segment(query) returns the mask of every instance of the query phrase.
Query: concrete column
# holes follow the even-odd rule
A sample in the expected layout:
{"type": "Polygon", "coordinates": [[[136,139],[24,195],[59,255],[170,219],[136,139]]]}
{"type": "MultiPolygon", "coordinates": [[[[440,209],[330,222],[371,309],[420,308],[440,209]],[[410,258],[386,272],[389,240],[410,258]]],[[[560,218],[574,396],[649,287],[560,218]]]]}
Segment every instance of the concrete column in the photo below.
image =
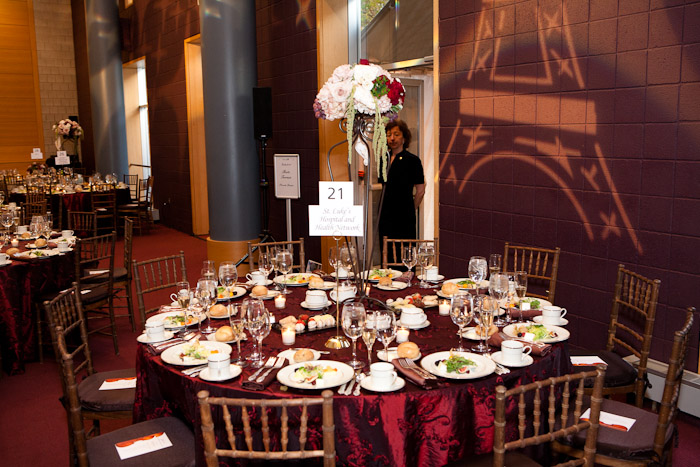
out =
{"type": "Polygon", "coordinates": [[[103,174],[115,173],[120,177],[128,172],[128,163],[122,67],[120,44],[120,28],[117,2],[113,0],[85,0],[90,92],[91,100],[96,169],[103,174]]]}

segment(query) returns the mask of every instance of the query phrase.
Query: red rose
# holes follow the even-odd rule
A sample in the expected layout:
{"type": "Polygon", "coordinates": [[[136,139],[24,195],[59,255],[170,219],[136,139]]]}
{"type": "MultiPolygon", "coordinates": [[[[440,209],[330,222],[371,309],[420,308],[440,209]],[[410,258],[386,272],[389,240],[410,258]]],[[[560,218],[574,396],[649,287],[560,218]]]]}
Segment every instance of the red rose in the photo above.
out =
{"type": "Polygon", "coordinates": [[[403,103],[405,92],[404,88],[399,81],[395,80],[389,83],[388,97],[393,105],[398,105],[403,103]]]}
{"type": "Polygon", "coordinates": [[[365,59],[360,59],[359,64],[362,65],[368,65],[370,64],[369,60],[365,59]]]}

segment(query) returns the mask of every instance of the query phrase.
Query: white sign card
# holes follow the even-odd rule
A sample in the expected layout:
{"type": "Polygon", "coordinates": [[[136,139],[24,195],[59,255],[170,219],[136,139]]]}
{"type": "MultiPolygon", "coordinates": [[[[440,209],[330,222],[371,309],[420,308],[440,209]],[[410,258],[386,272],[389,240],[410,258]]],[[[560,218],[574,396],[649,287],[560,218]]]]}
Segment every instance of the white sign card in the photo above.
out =
{"type": "Polygon", "coordinates": [[[33,150],[31,154],[30,153],[30,157],[32,160],[37,159],[43,159],[43,153],[42,153],[40,148],[33,148],[33,150]]]}
{"type": "Polygon", "coordinates": [[[300,198],[300,179],[299,158],[299,154],[274,154],[274,161],[275,197],[283,199],[296,199],[300,198]]]}
{"type": "Polygon", "coordinates": [[[333,182],[321,181],[319,184],[319,204],[323,206],[332,204],[335,205],[352,206],[354,199],[354,189],[353,182],[333,182]]]}
{"type": "Polygon", "coordinates": [[[70,165],[70,157],[68,156],[66,151],[57,151],[57,155],[55,161],[55,165],[70,165]]]}
{"type": "Polygon", "coordinates": [[[364,228],[364,217],[363,206],[353,206],[354,194],[353,182],[319,182],[319,206],[309,205],[309,235],[314,236],[362,236],[364,228]]]}

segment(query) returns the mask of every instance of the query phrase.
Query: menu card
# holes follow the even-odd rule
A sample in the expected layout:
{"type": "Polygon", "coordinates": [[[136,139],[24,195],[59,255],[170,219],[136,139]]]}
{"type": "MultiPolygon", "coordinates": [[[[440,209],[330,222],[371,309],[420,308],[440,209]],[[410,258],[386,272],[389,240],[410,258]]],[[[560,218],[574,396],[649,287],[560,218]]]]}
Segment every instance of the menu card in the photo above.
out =
{"type": "Polygon", "coordinates": [[[604,360],[597,356],[570,356],[571,362],[574,366],[592,366],[604,364],[608,364],[604,360]]]}
{"type": "Polygon", "coordinates": [[[123,460],[152,452],[172,446],[172,443],[165,432],[160,432],[126,441],[121,442],[114,444],[121,460],[123,460]]]}
{"type": "Polygon", "coordinates": [[[103,381],[102,385],[100,386],[99,390],[105,390],[128,389],[136,387],[137,377],[133,377],[117,378],[109,378],[103,381]]]}
{"type": "Polygon", "coordinates": [[[104,274],[109,272],[109,270],[91,270],[89,271],[88,271],[90,275],[95,275],[104,274]]]}
{"type": "MultiPolygon", "coordinates": [[[[607,412],[601,411],[599,421],[600,425],[626,432],[629,431],[636,421],[635,419],[617,415],[607,412]]],[[[589,420],[590,414],[590,407],[581,415],[580,419],[585,421],[589,420]]]]}

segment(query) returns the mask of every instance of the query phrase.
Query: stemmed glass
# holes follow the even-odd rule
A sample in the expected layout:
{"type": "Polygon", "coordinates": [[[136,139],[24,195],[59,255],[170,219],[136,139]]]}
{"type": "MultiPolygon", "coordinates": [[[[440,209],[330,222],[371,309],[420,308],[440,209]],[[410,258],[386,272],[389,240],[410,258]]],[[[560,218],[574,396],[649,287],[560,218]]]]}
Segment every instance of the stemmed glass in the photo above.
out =
{"type": "MultiPolygon", "coordinates": [[[[489,295],[498,301],[497,310],[507,295],[509,290],[509,284],[508,275],[504,273],[496,273],[491,276],[489,280],[489,295]]],[[[507,324],[507,322],[499,316],[495,323],[498,326],[503,326],[507,324]]]]}
{"type": "Polygon", "coordinates": [[[426,277],[426,269],[432,267],[434,260],[435,251],[432,243],[424,243],[419,246],[417,254],[418,258],[418,263],[421,267],[421,277],[420,288],[429,288],[433,286],[425,281],[426,277]]]}
{"type": "Polygon", "coordinates": [[[483,296],[480,305],[478,313],[479,313],[479,321],[482,329],[481,336],[482,334],[483,344],[480,340],[479,347],[479,352],[489,354],[489,347],[486,343],[489,337],[488,333],[494,321],[494,314],[498,307],[498,302],[493,297],[483,296]]]}
{"type": "Polygon", "coordinates": [[[501,272],[502,266],[502,254],[491,254],[489,258],[488,267],[489,265],[489,277],[497,273],[501,272]]]}
{"type": "Polygon", "coordinates": [[[375,311],[375,328],[377,331],[377,337],[384,346],[386,361],[389,361],[388,345],[393,341],[396,336],[396,331],[397,327],[396,322],[396,317],[392,311],[384,310],[375,311]]]}
{"type": "Polygon", "coordinates": [[[468,350],[463,346],[463,328],[473,320],[473,297],[465,291],[460,291],[453,295],[451,303],[450,314],[452,320],[459,328],[459,346],[452,349],[452,351],[465,352],[468,350]]]}
{"type": "Polygon", "coordinates": [[[204,312],[204,317],[209,317],[209,320],[206,328],[202,329],[201,324],[202,319],[200,319],[199,326],[200,333],[208,334],[216,332],[216,329],[211,326],[211,319],[208,314],[209,309],[216,297],[216,289],[214,281],[207,279],[200,279],[197,284],[195,295],[204,312]]]}
{"type": "Polygon", "coordinates": [[[365,364],[365,363],[357,359],[356,350],[356,342],[359,337],[362,336],[366,318],[366,312],[363,304],[359,302],[350,302],[343,305],[341,318],[343,330],[347,337],[351,338],[353,345],[352,356],[352,360],[346,363],[355,369],[362,368],[365,364]]]}
{"type": "Polygon", "coordinates": [[[481,282],[486,278],[487,272],[487,263],[485,258],[481,256],[471,256],[468,267],[468,275],[471,280],[475,282],[475,286],[478,292],[481,282]]]}
{"type": "MultiPolygon", "coordinates": [[[[404,265],[407,269],[410,272],[415,265],[417,261],[416,252],[416,248],[413,246],[404,246],[402,250],[402,261],[404,265]]],[[[409,279],[407,286],[410,287],[411,285],[410,274],[409,279]]]]}
{"type": "Polygon", "coordinates": [[[331,267],[333,267],[335,273],[336,281],[339,281],[338,267],[339,265],[339,248],[336,246],[334,246],[329,249],[329,256],[328,260],[331,267]]]}
{"type": "Polygon", "coordinates": [[[205,278],[205,279],[217,281],[216,277],[215,262],[212,260],[204,260],[203,265],[201,272],[201,277],[205,278]]]}
{"type": "Polygon", "coordinates": [[[260,251],[259,256],[258,265],[258,269],[265,275],[266,283],[269,275],[273,270],[274,266],[273,264],[274,260],[272,253],[269,251],[260,251]]]}
{"type": "Polygon", "coordinates": [[[10,228],[13,224],[13,214],[10,212],[3,212],[0,216],[0,222],[6,231],[4,237],[4,242],[7,243],[10,236],[10,228]]]}
{"type": "Polygon", "coordinates": [[[519,318],[519,322],[523,322],[522,309],[522,299],[526,297],[528,279],[528,275],[526,271],[517,271],[514,273],[515,291],[518,298],[519,318]]]}
{"type": "Polygon", "coordinates": [[[376,320],[376,313],[371,313],[366,315],[365,323],[362,332],[362,338],[364,343],[367,348],[368,356],[368,366],[371,366],[371,355],[372,349],[377,337],[376,320]]]}
{"type": "Polygon", "coordinates": [[[287,249],[283,249],[278,251],[276,255],[276,265],[279,272],[283,273],[283,282],[284,286],[281,292],[283,294],[287,294],[291,293],[287,288],[287,280],[286,276],[292,269],[293,261],[293,257],[291,252],[287,249]]]}
{"type": "Polygon", "coordinates": [[[357,257],[356,250],[354,247],[346,244],[340,248],[339,253],[339,259],[338,263],[346,272],[346,276],[345,280],[344,285],[349,286],[350,284],[350,280],[351,272],[354,272],[354,264],[357,257]]]}
{"type": "Polygon", "coordinates": [[[224,287],[227,294],[226,297],[229,298],[233,298],[233,292],[230,288],[236,284],[238,277],[237,269],[234,262],[230,261],[225,261],[220,263],[219,270],[219,278],[220,284],[224,287]]]}
{"type": "Polygon", "coordinates": [[[186,281],[176,282],[176,297],[179,307],[186,311],[189,308],[191,299],[190,290],[190,284],[186,281]]]}
{"type": "Polygon", "coordinates": [[[242,368],[248,366],[248,362],[242,358],[241,351],[241,341],[244,336],[244,330],[245,320],[243,319],[242,304],[238,303],[229,303],[228,308],[228,314],[230,325],[232,329],[233,335],[236,340],[238,355],[237,359],[230,362],[242,368]],[[239,318],[233,318],[237,316],[239,318]]]}
{"type": "Polygon", "coordinates": [[[271,326],[269,314],[261,299],[249,299],[243,302],[246,318],[246,326],[257,344],[256,351],[247,358],[250,359],[257,358],[251,366],[255,368],[259,368],[263,366],[264,357],[262,351],[262,341],[269,334],[271,326]]]}

